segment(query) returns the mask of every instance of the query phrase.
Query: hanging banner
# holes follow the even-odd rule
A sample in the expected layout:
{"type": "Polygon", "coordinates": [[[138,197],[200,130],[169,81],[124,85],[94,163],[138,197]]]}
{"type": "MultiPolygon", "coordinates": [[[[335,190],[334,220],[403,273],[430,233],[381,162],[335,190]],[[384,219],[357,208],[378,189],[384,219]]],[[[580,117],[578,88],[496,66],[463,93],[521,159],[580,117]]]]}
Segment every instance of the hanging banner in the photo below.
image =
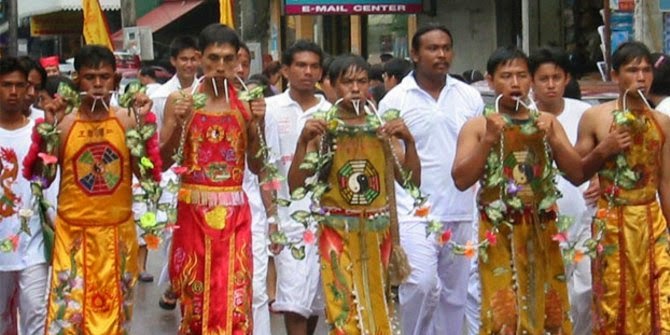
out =
{"type": "Polygon", "coordinates": [[[102,11],[99,0],[82,0],[83,18],[83,34],[87,45],[88,44],[96,44],[105,46],[111,50],[114,50],[111,41],[109,30],[107,24],[105,15],[102,11]]]}
{"type": "Polygon", "coordinates": [[[402,13],[406,14],[423,12],[423,0],[363,0],[359,1],[343,0],[285,0],[284,7],[284,13],[288,15],[321,15],[344,14],[352,15],[361,14],[381,14],[402,13]]]}
{"type": "Polygon", "coordinates": [[[234,19],[233,0],[219,0],[220,6],[220,23],[226,25],[231,28],[235,29],[234,19]]]}

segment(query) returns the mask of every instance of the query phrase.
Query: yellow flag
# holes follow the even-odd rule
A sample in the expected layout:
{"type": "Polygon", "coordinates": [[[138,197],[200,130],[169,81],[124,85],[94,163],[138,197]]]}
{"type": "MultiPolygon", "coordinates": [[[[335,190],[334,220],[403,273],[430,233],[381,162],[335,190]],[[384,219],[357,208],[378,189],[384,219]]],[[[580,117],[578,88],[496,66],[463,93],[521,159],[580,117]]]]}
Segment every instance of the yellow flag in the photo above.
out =
{"type": "Polygon", "coordinates": [[[108,27],[106,19],[100,5],[99,0],[82,0],[83,14],[84,17],[83,32],[86,44],[96,44],[105,46],[113,51],[113,47],[111,41],[108,27]]]}
{"type": "Polygon", "coordinates": [[[234,28],[234,20],[233,5],[232,0],[219,0],[220,4],[220,23],[229,26],[230,28],[234,28]]]}

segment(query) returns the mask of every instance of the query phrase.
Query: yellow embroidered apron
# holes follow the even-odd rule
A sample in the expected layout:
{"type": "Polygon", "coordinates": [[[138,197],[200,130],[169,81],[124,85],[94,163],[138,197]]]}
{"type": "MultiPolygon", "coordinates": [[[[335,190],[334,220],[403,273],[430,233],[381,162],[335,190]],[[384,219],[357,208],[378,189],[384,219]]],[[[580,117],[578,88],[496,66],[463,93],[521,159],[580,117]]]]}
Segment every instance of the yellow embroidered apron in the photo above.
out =
{"type": "Polygon", "coordinates": [[[53,255],[53,267],[46,330],[47,334],[127,334],[132,314],[133,290],[137,275],[137,244],[134,223],[131,213],[132,204],[130,154],[125,142],[125,130],[110,110],[109,118],[101,121],[75,120],[63,146],[62,170],[57,219],[55,223],[55,243],[53,255]]]}
{"type": "MultiPolygon", "coordinates": [[[[641,122],[632,128],[633,144],[625,153],[627,163],[640,177],[636,185],[628,190],[622,187],[615,188],[615,206],[611,208],[607,217],[604,237],[601,243],[603,247],[592,266],[593,274],[594,309],[595,315],[594,334],[670,334],[670,259],[668,239],[667,224],[657,200],[661,162],[661,149],[665,139],[663,132],[649,110],[633,111],[641,122]]],[[[604,193],[598,204],[599,209],[608,209],[607,194],[611,194],[614,186],[612,179],[617,160],[613,157],[606,162],[603,170],[599,172],[600,185],[604,193]]],[[[597,228],[594,226],[595,237],[597,228]]]]}
{"type": "MultiPolygon", "coordinates": [[[[506,179],[512,179],[520,188],[518,194],[524,205],[522,212],[507,210],[513,221],[512,227],[502,224],[497,235],[497,244],[488,246],[488,259],[486,263],[480,258],[478,264],[482,288],[481,323],[480,334],[502,334],[507,335],[520,334],[572,334],[572,328],[568,316],[569,308],[563,262],[558,243],[551,238],[557,233],[555,210],[541,214],[538,208],[539,203],[544,197],[541,180],[546,164],[544,150],[543,133],[539,131],[529,135],[523,133],[520,126],[525,122],[535,122],[529,120],[510,124],[504,130],[503,174],[506,179]]],[[[483,209],[485,205],[500,199],[500,189],[482,186],[479,195],[478,203],[481,213],[478,233],[480,242],[485,240],[487,232],[492,231],[493,227],[483,209]]],[[[500,151],[499,145],[492,149],[495,153],[500,151]]]]}
{"type": "MultiPolygon", "coordinates": [[[[331,188],[321,198],[321,206],[328,214],[319,227],[319,246],[323,290],[326,298],[326,317],[331,327],[330,334],[344,334],[348,335],[363,334],[392,334],[391,319],[394,307],[388,291],[388,267],[392,243],[389,228],[390,223],[387,196],[389,190],[393,191],[393,185],[387,185],[386,178],[387,168],[382,141],[376,136],[376,130],[362,126],[357,133],[341,133],[336,136],[337,145],[327,180],[331,188]]],[[[358,127],[350,127],[351,132],[358,127]]]]}

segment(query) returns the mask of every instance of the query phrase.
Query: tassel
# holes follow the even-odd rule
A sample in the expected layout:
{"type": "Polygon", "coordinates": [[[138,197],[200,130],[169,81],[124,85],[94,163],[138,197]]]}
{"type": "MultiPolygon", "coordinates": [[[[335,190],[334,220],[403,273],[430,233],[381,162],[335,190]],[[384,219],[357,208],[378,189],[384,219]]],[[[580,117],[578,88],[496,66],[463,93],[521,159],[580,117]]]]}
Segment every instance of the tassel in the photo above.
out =
{"type": "Polygon", "coordinates": [[[411,268],[406,253],[400,244],[399,231],[399,226],[395,191],[394,164],[391,151],[390,142],[386,141],[383,146],[386,163],[386,170],[385,177],[388,200],[388,204],[390,212],[390,232],[392,239],[392,252],[388,267],[390,284],[396,286],[400,285],[408,279],[411,273],[411,268]]]}

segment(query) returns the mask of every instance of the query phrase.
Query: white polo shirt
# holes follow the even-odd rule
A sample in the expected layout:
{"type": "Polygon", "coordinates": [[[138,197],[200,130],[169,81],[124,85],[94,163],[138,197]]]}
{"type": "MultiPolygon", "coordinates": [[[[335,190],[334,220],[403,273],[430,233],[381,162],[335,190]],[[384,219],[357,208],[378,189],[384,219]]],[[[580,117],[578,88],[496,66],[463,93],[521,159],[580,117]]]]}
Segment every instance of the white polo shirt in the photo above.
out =
{"type": "MultiPolygon", "coordinates": [[[[320,100],[316,105],[305,111],[302,110],[301,106],[289,96],[290,89],[283,93],[266,99],[267,110],[265,117],[265,133],[267,144],[272,150],[272,161],[277,167],[280,173],[287,178],[299,137],[306,121],[310,119],[315,112],[327,110],[332,106],[322,95],[315,95],[320,100]]],[[[300,201],[293,201],[289,207],[277,207],[278,214],[282,230],[290,237],[294,237],[302,232],[302,225],[291,221],[290,214],[299,209],[304,210],[309,209],[310,199],[307,197],[300,201]]],[[[285,180],[278,191],[278,198],[290,200],[290,196],[287,182],[285,180]]]]}
{"type": "MultiPolygon", "coordinates": [[[[391,109],[399,109],[404,120],[415,139],[416,147],[421,163],[421,189],[424,194],[428,194],[431,206],[431,217],[443,221],[471,221],[474,209],[475,187],[462,192],[457,190],[451,176],[451,172],[456,150],[456,145],[459,132],[466,121],[482,114],[484,103],[479,92],[472,87],[449,76],[437,100],[418,86],[412,72],[402,80],[400,84],[387,93],[380,103],[379,109],[382,114],[391,109]]],[[[410,213],[413,207],[413,199],[396,183],[399,220],[404,221],[416,220],[410,213]]]]}

